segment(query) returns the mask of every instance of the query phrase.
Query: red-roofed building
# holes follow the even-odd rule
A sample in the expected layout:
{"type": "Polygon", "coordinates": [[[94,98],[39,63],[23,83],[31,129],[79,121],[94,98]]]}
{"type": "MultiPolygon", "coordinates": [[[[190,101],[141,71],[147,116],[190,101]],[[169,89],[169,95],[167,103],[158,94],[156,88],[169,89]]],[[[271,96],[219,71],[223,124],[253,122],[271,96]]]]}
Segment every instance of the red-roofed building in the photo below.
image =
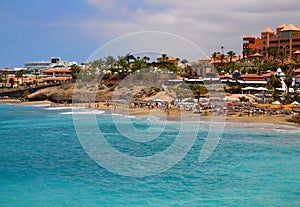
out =
{"type": "Polygon", "coordinates": [[[263,87],[267,85],[267,81],[263,78],[265,77],[255,74],[245,74],[240,76],[239,76],[237,81],[240,86],[245,87],[249,86],[258,87],[263,87]]]}
{"type": "Polygon", "coordinates": [[[243,37],[243,58],[246,58],[250,59],[251,51],[252,50],[254,50],[255,51],[257,47],[261,44],[261,40],[260,38],[256,38],[250,35],[247,35],[243,37]]]}
{"type": "Polygon", "coordinates": [[[300,73],[300,68],[297,69],[293,71],[295,76],[299,75],[300,73]]]}
{"type": "MultiPolygon", "coordinates": [[[[274,33],[270,27],[266,27],[261,33],[261,37],[260,38],[256,38],[248,35],[244,37],[243,38],[243,53],[245,57],[245,53],[248,59],[248,57],[249,49],[254,50],[253,51],[261,53],[267,50],[267,48],[276,48],[286,52],[288,55],[289,60],[299,58],[299,55],[293,53],[300,49],[300,28],[299,28],[292,24],[287,25],[283,24],[276,28],[276,33],[274,33]]],[[[266,51],[263,55],[267,56],[266,51]]]]}
{"type": "Polygon", "coordinates": [[[69,81],[73,78],[72,77],[71,73],[70,68],[53,68],[49,69],[43,70],[41,72],[41,79],[39,79],[39,82],[48,82],[63,81],[61,82],[69,81]]]}

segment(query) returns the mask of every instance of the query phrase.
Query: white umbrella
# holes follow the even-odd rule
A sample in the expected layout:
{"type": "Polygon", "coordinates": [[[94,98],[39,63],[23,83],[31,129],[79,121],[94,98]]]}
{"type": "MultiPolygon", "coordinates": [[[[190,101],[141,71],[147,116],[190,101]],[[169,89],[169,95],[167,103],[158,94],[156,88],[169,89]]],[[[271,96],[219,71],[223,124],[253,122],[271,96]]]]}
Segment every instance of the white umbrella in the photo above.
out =
{"type": "Polygon", "coordinates": [[[274,102],[271,103],[273,104],[282,104],[278,101],[274,101],[274,102]]]}
{"type": "Polygon", "coordinates": [[[262,87],[258,87],[257,90],[267,91],[269,89],[262,87]]]}
{"type": "Polygon", "coordinates": [[[300,105],[299,102],[295,101],[290,104],[300,105]]]}
{"type": "Polygon", "coordinates": [[[256,88],[250,86],[248,87],[242,88],[242,90],[255,90],[256,88]]]}
{"type": "Polygon", "coordinates": [[[160,99],[156,99],[155,102],[164,102],[160,99]]]}

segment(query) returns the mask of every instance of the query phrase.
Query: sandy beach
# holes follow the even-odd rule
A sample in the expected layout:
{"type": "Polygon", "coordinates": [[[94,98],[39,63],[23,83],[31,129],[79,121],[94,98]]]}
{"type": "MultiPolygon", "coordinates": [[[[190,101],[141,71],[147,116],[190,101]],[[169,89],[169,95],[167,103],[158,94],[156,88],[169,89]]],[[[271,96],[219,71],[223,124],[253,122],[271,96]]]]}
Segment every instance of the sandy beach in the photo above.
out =
{"type": "MultiPolygon", "coordinates": [[[[184,121],[203,120],[214,121],[218,120],[223,121],[237,123],[265,123],[281,125],[295,126],[300,127],[300,125],[295,123],[289,122],[286,120],[291,116],[285,115],[271,115],[267,114],[263,115],[248,116],[245,114],[239,116],[240,113],[231,113],[224,116],[219,116],[207,114],[200,114],[188,111],[178,109],[174,109],[164,110],[156,108],[152,109],[144,108],[128,108],[127,106],[120,104],[118,106],[112,105],[108,106],[104,103],[93,103],[91,104],[83,103],[81,104],[76,104],[76,106],[85,107],[98,110],[102,110],[108,113],[116,113],[129,115],[136,116],[156,116],[164,120],[175,121],[179,121],[186,120],[184,121]]],[[[48,101],[22,102],[20,100],[12,99],[0,99],[0,103],[7,103],[27,105],[31,105],[48,104],[59,107],[73,106],[75,105],[69,104],[58,104],[48,101]]]]}

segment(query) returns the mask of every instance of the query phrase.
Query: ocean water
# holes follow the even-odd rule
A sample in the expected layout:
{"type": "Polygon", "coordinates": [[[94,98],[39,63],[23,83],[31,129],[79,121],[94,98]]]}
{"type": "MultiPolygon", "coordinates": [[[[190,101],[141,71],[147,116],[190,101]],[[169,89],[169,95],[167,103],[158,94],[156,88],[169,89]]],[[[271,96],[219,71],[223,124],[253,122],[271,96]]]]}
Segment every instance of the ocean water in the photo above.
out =
{"type": "MultiPolygon", "coordinates": [[[[159,174],[143,177],[136,177],[124,176],[110,172],[96,163],[86,152],[77,137],[72,118],[72,114],[68,109],[56,110],[46,110],[45,106],[27,106],[0,104],[0,206],[147,206],[300,206],[300,129],[293,127],[285,127],[267,124],[227,124],[217,147],[209,158],[203,163],[198,163],[198,156],[208,131],[202,127],[191,149],[185,157],[173,167],[159,174]]],[[[166,125],[167,131],[159,140],[157,144],[155,139],[148,143],[139,143],[122,139],[113,123],[112,116],[100,113],[96,115],[98,123],[103,132],[107,134],[107,140],[119,150],[135,156],[148,156],[169,146],[175,140],[171,137],[178,135],[178,123],[171,122],[166,125]]],[[[134,126],[147,129],[149,125],[145,121],[138,118],[132,118],[134,126]]]]}

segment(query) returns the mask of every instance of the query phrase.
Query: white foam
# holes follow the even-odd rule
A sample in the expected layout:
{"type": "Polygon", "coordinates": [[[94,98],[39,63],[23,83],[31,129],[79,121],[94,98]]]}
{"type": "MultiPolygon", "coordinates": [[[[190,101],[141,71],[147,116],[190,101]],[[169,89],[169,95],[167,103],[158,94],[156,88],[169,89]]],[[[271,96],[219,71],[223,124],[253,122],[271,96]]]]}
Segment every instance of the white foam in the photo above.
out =
{"type": "Polygon", "coordinates": [[[105,113],[105,111],[93,110],[88,110],[84,111],[79,111],[63,112],[59,114],[65,114],[70,115],[68,114],[74,115],[72,114],[79,115],[85,115],[92,114],[90,115],[94,114],[98,114],[97,115],[105,113]]]}
{"type": "Polygon", "coordinates": [[[34,104],[30,106],[39,107],[48,107],[52,105],[50,104],[34,104]]]}
{"type": "Polygon", "coordinates": [[[81,109],[86,109],[86,107],[48,107],[44,109],[49,110],[66,110],[81,109]]]}
{"type": "Polygon", "coordinates": [[[132,118],[137,118],[135,116],[124,114],[113,113],[110,115],[115,116],[125,117],[132,118]]]}

